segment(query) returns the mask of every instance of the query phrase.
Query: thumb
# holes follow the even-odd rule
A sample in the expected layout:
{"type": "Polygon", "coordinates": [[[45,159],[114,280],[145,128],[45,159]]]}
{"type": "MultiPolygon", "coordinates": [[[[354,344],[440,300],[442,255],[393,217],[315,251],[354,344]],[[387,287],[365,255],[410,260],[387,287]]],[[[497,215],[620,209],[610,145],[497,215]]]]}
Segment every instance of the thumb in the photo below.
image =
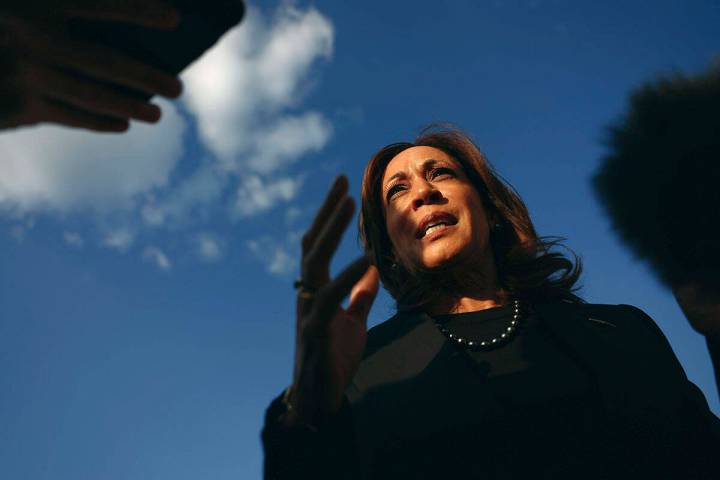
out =
{"type": "Polygon", "coordinates": [[[367,317],[371,307],[377,295],[379,287],[379,274],[376,266],[370,265],[365,273],[358,281],[353,288],[350,295],[350,300],[346,312],[353,317],[360,318],[364,321],[367,317]]]}

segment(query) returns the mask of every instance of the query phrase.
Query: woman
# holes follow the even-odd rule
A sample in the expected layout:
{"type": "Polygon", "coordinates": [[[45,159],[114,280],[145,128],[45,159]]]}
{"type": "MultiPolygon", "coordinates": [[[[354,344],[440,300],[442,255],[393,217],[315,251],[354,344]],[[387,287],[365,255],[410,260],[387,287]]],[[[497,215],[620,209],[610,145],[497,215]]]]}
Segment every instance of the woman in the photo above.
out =
{"type": "Polygon", "coordinates": [[[720,437],[720,426],[699,390],[687,380],[663,335],[650,318],[633,306],[585,305],[573,292],[581,267],[550,249],[554,243],[538,238],[521,198],[501,180],[472,142],[458,131],[429,132],[412,143],[393,144],[380,150],[367,165],[363,182],[360,230],[367,253],[331,281],[328,271],[329,261],[354,211],[345,178],[338,178],[303,241],[302,277],[297,298],[298,323],[293,383],[268,409],[263,434],[266,478],[435,478],[439,477],[514,478],[529,474],[542,478],[710,478],[720,472],[712,463],[720,437]],[[366,333],[365,321],[380,281],[398,303],[398,314],[366,333]],[[349,292],[348,308],[339,305],[349,292]]]}

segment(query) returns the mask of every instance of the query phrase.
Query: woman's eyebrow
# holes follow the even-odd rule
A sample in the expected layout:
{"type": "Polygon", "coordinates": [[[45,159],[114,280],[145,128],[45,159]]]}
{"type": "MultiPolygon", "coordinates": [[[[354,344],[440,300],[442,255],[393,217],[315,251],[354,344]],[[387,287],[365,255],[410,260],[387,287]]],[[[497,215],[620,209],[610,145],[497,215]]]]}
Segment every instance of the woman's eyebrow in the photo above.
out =
{"type": "Polygon", "coordinates": [[[400,178],[406,178],[407,176],[405,172],[403,171],[399,171],[389,177],[385,183],[385,186],[389,185],[393,180],[400,178]]]}
{"type": "MultiPolygon", "coordinates": [[[[441,161],[436,159],[431,158],[426,160],[422,162],[421,169],[425,171],[438,163],[441,163],[441,161]]],[[[398,179],[406,178],[407,174],[403,171],[399,171],[389,177],[385,183],[385,186],[389,185],[393,180],[398,179]]]]}

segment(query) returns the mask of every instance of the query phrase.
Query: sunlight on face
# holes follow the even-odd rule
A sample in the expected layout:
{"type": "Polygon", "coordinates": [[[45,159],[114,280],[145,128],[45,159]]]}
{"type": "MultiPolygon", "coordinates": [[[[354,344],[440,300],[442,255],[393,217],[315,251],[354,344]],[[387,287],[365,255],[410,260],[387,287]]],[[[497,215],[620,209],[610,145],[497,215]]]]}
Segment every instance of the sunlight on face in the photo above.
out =
{"type": "Polygon", "coordinates": [[[489,229],[487,217],[479,194],[467,177],[459,163],[443,151],[433,147],[420,146],[406,149],[391,160],[386,168],[382,181],[382,191],[387,230],[393,245],[396,258],[403,265],[416,267],[433,268],[449,264],[474,263],[492,258],[489,243],[489,229]]]}

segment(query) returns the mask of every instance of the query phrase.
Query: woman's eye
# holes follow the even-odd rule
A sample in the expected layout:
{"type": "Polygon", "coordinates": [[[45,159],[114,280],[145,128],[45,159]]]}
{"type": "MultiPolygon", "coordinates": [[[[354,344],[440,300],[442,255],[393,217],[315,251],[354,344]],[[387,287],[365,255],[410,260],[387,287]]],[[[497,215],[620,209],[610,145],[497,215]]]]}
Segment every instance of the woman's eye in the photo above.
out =
{"type": "Polygon", "coordinates": [[[404,185],[400,184],[396,184],[389,188],[386,194],[387,199],[389,200],[396,194],[400,191],[404,189],[404,185]]]}
{"type": "Polygon", "coordinates": [[[451,169],[444,167],[440,167],[433,169],[431,172],[431,178],[435,179],[436,178],[442,176],[450,176],[454,173],[451,169]]]}

